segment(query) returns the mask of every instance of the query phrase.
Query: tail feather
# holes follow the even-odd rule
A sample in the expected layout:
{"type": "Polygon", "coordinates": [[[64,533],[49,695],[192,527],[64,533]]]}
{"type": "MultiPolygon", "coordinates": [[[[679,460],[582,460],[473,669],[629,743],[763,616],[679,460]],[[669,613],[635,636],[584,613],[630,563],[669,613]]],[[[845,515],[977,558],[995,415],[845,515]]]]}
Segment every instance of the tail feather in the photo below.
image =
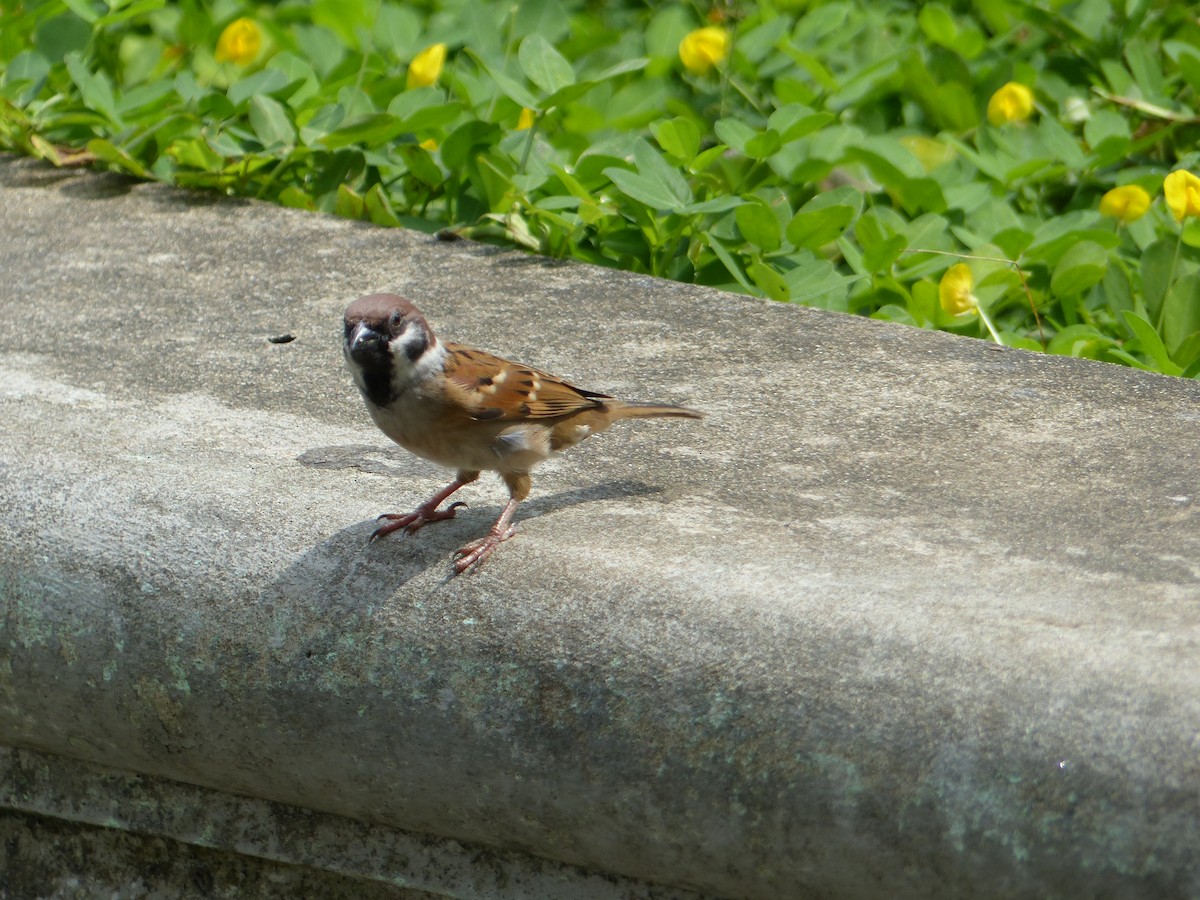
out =
{"type": "Polygon", "coordinates": [[[617,402],[604,404],[614,411],[614,418],[639,418],[672,417],[699,419],[705,414],[692,409],[675,405],[652,403],[639,403],[617,402]]]}

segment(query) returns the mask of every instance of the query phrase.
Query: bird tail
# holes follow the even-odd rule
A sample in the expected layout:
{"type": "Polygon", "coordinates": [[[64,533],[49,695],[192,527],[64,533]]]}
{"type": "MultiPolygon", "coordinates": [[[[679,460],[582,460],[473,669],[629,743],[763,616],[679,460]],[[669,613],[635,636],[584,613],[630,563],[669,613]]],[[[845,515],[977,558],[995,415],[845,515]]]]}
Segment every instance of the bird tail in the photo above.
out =
{"type": "Polygon", "coordinates": [[[703,413],[689,408],[675,405],[651,403],[631,403],[621,402],[617,404],[607,404],[615,413],[614,418],[640,418],[673,417],[698,419],[703,418],[703,413]]]}

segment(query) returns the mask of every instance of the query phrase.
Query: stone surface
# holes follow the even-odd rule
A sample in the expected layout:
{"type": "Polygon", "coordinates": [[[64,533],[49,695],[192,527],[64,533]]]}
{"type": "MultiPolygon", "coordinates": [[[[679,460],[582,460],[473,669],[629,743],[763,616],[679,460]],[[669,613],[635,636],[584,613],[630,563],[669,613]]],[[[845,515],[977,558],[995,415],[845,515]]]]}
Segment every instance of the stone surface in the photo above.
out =
{"type": "Polygon", "coordinates": [[[132,774],[26,749],[0,748],[0,898],[105,898],[231,898],[351,900],[469,900],[477,898],[612,900],[687,900],[697,895],[585,871],[518,853],[489,850],[460,843],[139,774],[132,774]]]}
{"type": "Polygon", "coordinates": [[[1200,385],[1085,361],[997,350],[984,343],[277,208],[0,160],[0,605],[0,742],[642,880],[730,896],[1180,896],[1200,893],[1200,524],[1195,457],[1200,385]],[[463,490],[472,507],[407,539],[366,544],[376,514],[409,507],[441,484],[446,474],[390,445],[370,424],[339,360],[339,313],[355,295],[386,289],[411,296],[443,336],[484,346],[627,399],[679,402],[706,410],[706,420],[624,423],[541,468],[520,529],[477,577],[449,579],[452,549],[487,530],[505,495],[492,475],[463,490]]]}

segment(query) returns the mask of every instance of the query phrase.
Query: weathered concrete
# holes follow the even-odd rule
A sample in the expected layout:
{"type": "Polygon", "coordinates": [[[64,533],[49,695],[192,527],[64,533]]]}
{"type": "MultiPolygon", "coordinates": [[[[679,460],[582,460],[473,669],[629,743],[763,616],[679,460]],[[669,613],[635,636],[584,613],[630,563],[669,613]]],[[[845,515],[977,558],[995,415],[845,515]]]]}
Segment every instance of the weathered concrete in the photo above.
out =
{"type": "Polygon", "coordinates": [[[0,743],[645,880],[731,896],[1179,896],[1200,894],[1200,524],[1195,457],[1200,385],[1094,363],[991,349],[987,344],[265,206],[0,161],[0,423],[0,743]],[[365,544],[376,513],[407,507],[439,485],[444,473],[389,446],[368,422],[338,358],[339,314],[349,298],[376,289],[411,295],[441,334],[506,353],[623,397],[688,403],[710,413],[704,423],[660,422],[613,429],[540,470],[521,528],[476,578],[447,579],[451,550],[487,528],[504,495],[491,477],[463,491],[472,508],[407,540],[365,544]]]}
{"type": "Polygon", "coordinates": [[[144,775],[135,775],[30,750],[0,748],[0,898],[88,897],[237,898],[316,898],[328,900],[430,900],[437,898],[541,898],[695,900],[694,894],[583,872],[572,867],[519,853],[489,850],[422,835],[144,775]]]}

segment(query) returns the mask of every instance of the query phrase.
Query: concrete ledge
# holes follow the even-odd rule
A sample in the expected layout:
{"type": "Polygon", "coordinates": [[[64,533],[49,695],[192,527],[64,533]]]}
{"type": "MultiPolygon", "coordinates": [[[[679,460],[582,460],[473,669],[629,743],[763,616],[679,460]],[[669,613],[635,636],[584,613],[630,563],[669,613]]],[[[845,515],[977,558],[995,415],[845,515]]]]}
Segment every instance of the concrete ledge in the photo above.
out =
{"type": "Polygon", "coordinates": [[[275,208],[0,160],[0,423],[0,744],[341,817],[347,829],[374,827],[423,834],[620,877],[636,897],[656,884],[726,896],[1182,896],[1199,894],[1200,525],[1195,457],[1200,385],[1082,361],[994,350],[986,344],[275,208]],[[704,423],[660,422],[612,430],[539,470],[520,534],[477,577],[448,580],[450,551],[488,526],[504,495],[489,477],[465,490],[471,509],[408,540],[365,544],[375,515],[427,496],[444,474],[388,445],[368,422],[339,362],[338,317],[348,299],[376,289],[411,295],[441,334],[503,352],[623,397],[688,403],[710,413],[704,423]]]}
{"type": "Polygon", "coordinates": [[[110,769],[28,750],[0,749],[0,834],[8,839],[0,846],[0,887],[6,897],[72,896],[72,882],[83,882],[83,896],[127,896],[134,884],[151,882],[162,896],[310,897],[326,900],[423,900],[427,898],[545,898],[687,900],[698,895],[590,873],[525,854],[489,850],[205,788],[110,769]],[[80,856],[90,861],[85,873],[77,871],[80,856]]]}

